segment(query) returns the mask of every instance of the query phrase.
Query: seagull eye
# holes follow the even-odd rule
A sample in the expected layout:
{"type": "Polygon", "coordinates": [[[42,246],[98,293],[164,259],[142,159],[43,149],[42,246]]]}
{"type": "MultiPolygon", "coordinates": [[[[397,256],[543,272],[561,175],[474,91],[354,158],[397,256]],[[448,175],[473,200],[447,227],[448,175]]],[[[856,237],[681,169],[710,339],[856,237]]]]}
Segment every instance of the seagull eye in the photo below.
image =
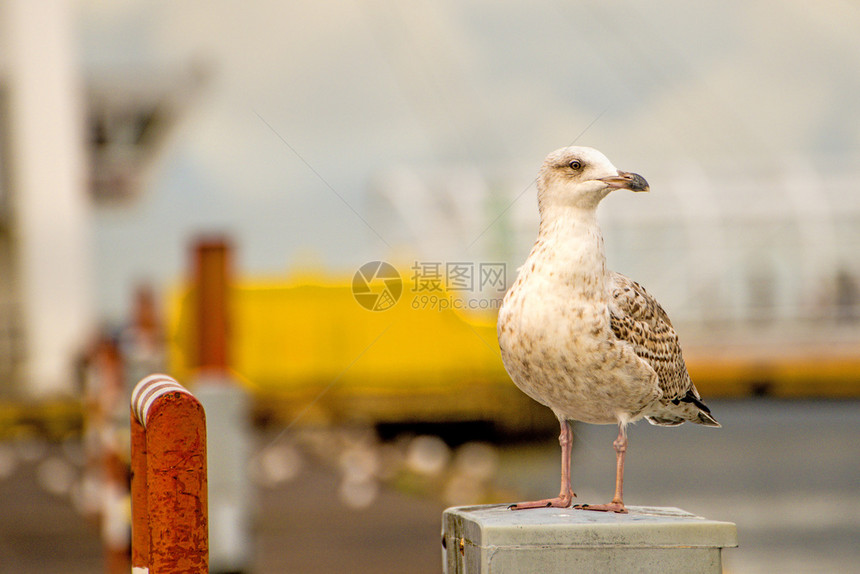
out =
{"type": "Polygon", "coordinates": [[[570,168],[576,171],[580,170],[582,167],[582,163],[578,160],[573,160],[568,164],[570,168]]]}

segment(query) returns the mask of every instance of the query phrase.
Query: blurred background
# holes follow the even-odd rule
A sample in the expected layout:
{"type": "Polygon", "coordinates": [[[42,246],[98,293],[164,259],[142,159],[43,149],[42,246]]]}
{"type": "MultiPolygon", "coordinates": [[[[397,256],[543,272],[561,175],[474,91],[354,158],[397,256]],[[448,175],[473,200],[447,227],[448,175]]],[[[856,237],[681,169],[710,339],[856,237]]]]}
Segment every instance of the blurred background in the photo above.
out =
{"type": "MultiPolygon", "coordinates": [[[[674,319],[694,381],[724,428],[632,429],[625,494],[631,505],[667,505],[738,524],[740,548],[723,553],[727,572],[848,572],[857,562],[860,401],[860,8],[848,1],[631,2],[300,2],[0,1],[0,572],[127,572],[128,396],[137,379],[164,370],[192,389],[208,366],[243,396],[240,429],[245,442],[233,465],[245,467],[238,560],[212,572],[439,572],[441,511],[448,505],[515,501],[555,493],[558,468],[557,426],[550,413],[517,391],[504,373],[495,336],[495,311],[537,234],[535,176],[546,153],[572,143],[600,148],[618,167],[645,175],[651,194],[612,194],[600,211],[610,267],[646,285],[674,319]],[[224,296],[203,303],[210,282],[222,286],[224,296]]],[[[603,501],[612,490],[614,429],[578,425],[573,480],[581,501],[603,501]]]]}

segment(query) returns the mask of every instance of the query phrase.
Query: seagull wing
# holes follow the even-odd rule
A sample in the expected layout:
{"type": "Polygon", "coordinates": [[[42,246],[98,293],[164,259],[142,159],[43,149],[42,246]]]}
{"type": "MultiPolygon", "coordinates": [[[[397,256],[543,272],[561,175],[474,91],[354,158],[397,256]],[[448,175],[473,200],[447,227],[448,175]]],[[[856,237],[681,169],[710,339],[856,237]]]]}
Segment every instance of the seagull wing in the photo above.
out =
{"type": "Polygon", "coordinates": [[[691,419],[682,414],[692,415],[692,422],[717,425],[716,421],[710,416],[708,407],[702,403],[700,396],[689,376],[683,357],[678,337],[667,314],[658,301],[636,282],[618,273],[610,272],[610,322],[613,333],[620,340],[629,344],[637,355],[654,369],[657,375],[666,411],[659,416],[649,417],[649,421],[656,424],[673,425],[691,419]],[[672,411],[677,412],[678,417],[670,416],[672,411]]]}

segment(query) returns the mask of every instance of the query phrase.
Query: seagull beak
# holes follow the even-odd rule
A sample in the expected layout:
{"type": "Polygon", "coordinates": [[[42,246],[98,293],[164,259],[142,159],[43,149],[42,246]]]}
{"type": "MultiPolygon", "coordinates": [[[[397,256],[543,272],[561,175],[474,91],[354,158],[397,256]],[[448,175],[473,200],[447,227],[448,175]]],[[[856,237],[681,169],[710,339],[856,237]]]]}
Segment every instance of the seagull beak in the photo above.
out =
{"type": "Polygon", "coordinates": [[[635,173],[630,172],[618,171],[618,175],[599,179],[611,187],[616,188],[624,188],[636,192],[646,192],[650,191],[649,183],[640,175],[635,173]]]}

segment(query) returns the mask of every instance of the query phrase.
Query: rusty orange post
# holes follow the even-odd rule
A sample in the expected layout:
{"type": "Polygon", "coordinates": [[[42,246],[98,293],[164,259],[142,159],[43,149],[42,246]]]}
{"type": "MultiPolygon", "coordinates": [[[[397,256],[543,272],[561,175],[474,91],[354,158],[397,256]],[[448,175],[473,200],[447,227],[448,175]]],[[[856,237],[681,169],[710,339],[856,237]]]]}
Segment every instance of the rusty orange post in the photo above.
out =
{"type": "Polygon", "coordinates": [[[194,288],[196,295],[196,345],[197,349],[196,366],[201,370],[221,374],[226,373],[229,366],[229,353],[228,349],[229,329],[228,311],[229,287],[232,272],[231,247],[227,239],[218,237],[199,239],[194,246],[194,288]]]}
{"type": "Polygon", "coordinates": [[[150,375],[137,384],[131,397],[132,471],[131,495],[132,501],[132,573],[137,574],[200,574],[209,572],[208,525],[208,503],[205,414],[202,406],[193,395],[173,379],[165,375],[150,375]]]}

